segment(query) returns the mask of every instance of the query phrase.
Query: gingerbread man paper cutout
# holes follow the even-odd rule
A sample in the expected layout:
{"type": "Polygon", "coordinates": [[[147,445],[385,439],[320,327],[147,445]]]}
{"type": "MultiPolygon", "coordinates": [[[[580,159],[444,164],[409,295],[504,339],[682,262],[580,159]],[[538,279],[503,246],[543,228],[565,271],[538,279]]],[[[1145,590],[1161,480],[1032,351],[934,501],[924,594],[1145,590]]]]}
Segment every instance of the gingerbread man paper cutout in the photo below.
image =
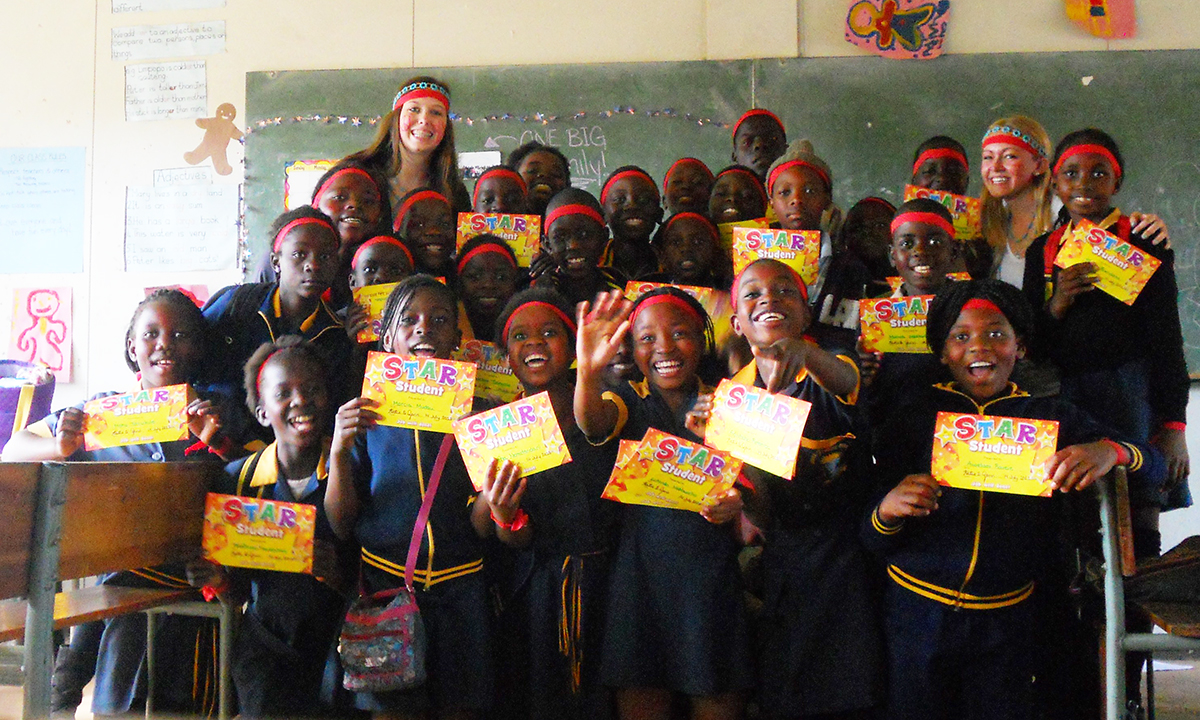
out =
{"type": "Polygon", "coordinates": [[[215,117],[196,119],[196,125],[205,130],[204,137],[195,150],[183,153],[184,160],[191,165],[196,165],[210,158],[217,173],[221,175],[228,175],[232,173],[232,167],[229,163],[226,154],[228,145],[231,140],[240,140],[244,135],[233,122],[237,114],[234,105],[230,103],[223,103],[217,108],[215,117]]]}
{"type": "Polygon", "coordinates": [[[71,382],[71,344],[72,333],[71,310],[71,287],[54,288],[24,288],[14,290],[14,304],[8,354],[10,358],[42,364],[52,370],[61,382],[71,382]]]}
{"type": "Polygon", "coordinates": [[[890,59],[932,59],[941,55],[950,6],[949,0],[851,0],[846,21],[845,38],[851,44],[890,59]]]}

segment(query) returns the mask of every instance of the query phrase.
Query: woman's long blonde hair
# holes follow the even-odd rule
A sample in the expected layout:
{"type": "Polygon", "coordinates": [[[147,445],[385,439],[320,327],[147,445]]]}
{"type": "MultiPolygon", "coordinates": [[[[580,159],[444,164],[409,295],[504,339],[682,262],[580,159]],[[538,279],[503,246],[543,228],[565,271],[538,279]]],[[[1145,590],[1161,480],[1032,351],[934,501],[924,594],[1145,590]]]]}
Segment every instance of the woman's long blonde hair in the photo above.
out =
{"type": "MultiPolygon", "coordinates": [[[[379,128],[373,141],[364,149],[348,156],[343,161],[360,163],[379,172],[389,178],[398,173],[401,165],[401,145],[399,116],[400,108],[395,108],[379,121],[379,128]]],[[[454,202],[456,198],[455,189],[460,183],[454,135],[454,123],[449,117],[449,108],[447,108],[447,119],[443,138],[430,157],[427,184],[454,202]]],[[[406,80],[401,87],[420,82],[426,82],[448,87],[445,83],[429,76],[418,76],[406,80]]]]}
{"type": "MultiPolygon", "coordinates": [[[[982,233],[991,247],[999,249],[1006,247],[1010,233],[1011,217],[1002,200],[991,195],[985,182],[981,194],[982,233]]],[[[1050,230],[1052,226],[1051,204],[1052,199],[1050,190],[1052,175],[1048,167],[1043,173],[1032,180],[1036,208],[1030,234],[1036,237],[1050,230]]],[[[1044,158],[1048,166],[1050,159],[1051,144],[1048,132],[1035,120],[1021,114],[998,119],[988,126],[988,132],[998,127],[1007,126],[1028,135],[1037,141],[1045,151],[1044,158]]]]}

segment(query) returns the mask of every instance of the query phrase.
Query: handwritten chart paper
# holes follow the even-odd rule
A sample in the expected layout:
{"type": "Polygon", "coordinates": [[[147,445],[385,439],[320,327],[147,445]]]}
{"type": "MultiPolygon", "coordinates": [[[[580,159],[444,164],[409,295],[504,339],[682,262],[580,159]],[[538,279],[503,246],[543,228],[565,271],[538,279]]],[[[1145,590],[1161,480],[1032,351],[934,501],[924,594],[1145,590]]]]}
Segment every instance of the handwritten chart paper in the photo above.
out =
{"type": "Polygon", "coordinates": [[[117,27],[111,29],[111,59],[115,61],[145,60],[159,58],[172,58],[214,54],[225,52],[225,20],[206,22],[117,27]]]}
{"type": "Polygon", "coordinates": [[[81,147],[47,147],[43,148],[0,148],[0,250],[4,259],[0,266],[0,273],[82,273],[85,149],[81,147]]]}
{"type": "Polygon", "coordinates": [[[125,67],[125,118],[128,122],[185,118],[202,118],[207,116],[206,64],[204,59],[180,62],[147,64],[132,64],[125,67]]]}
{"type": "Polygon", "coordinates": [[[126,197],[125,265],[126,271],[153,271],[162,270],[183,271],[222,270],[234,267],[238,243],[238,219],[239,185],[218,185],[171,187],[128,187],[126,197]]]}

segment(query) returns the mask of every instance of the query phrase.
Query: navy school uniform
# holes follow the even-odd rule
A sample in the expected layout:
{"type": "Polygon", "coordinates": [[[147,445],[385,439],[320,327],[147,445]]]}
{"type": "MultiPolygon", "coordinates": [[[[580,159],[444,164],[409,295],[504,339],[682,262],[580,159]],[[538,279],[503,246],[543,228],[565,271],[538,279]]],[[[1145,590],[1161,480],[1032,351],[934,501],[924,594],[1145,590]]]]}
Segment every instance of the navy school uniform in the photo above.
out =
{"type": "MultiPolygon", "coordinates": [[[[879,589],[871,559],[858,538],[858,520],[875,494],[869,459],[854,407],[856,393],[836,397],[805,371],[779,393],[813,403],[805,427],[793,481],[764,473],[757,491],[765,494],[770,508],[762,556],[764,602],[759,629],[759,704],[766,718],[790,718],[867,710],[882,702],[884,674],[882,628],[879,623],[879,589]]],[[[766,387],[753,362],[732,378],[738,383],[766,387]]],[[[838,354],[839,360],[855,366],[848,354],[838,354]]]]}
{"type": "MultiPolygon", "coordinates": [[[[612,563],[600,673],[603,684],[620,688],[655,687],[698,697],[751,689],[753,683],[749,629],[745,611],[737,555],[739,547],[731,527],[714,525],[695,512],[636,505],[622,505],[617,551],[612,563]]],[[[683,426],[685,415],[694,402],[694,397],[676,414],[644,380],[604,392],[604,397],[617,405],[621,419],[612,435],[639,442],[650,427],[696,442],[702,441],[683,426]]]]}
{"type": "Polygon", "coordinates": [[[504,552],[508,577],[504,579],[503,601],[496,632],[500,696],[496,712],[503,717],[554,720],[600,720],[607,710],[607,700],[597,681],[612,540],[618,506],[600,497],[615,461],[616,441],[593,447],[573,422],[561,428],[573,462],[529,476],[521,505],[528,514],[533,537],[529,548],[504,552]]]}
{"type": "MultiPolygon", "coordinates": [[[[1068,505],[1083,498],[1076,494],[1042,498],[943,487],[938,509],[929,516],[888,527],[873,510],[864,514],[861,530],[864,543],[888,566],[885,623],[890,663],[889,718],[1028,718],[1034,716],[1033,677],[1040,661],[1034,637],[1054,629],[1037,627],[1041,617],[1030,602],[1068,505]]],[[[878,452],[879,474],[888,490],[909,474],[929,473],[937,411],[1060,421],[1059,448],[1112,436],[1082,411],[1058,398],[1032,397],[1014,384],[982,405],[950,384],[939,384],[894,415],[878,452]]],[[[1126,442],[1131,484],[1157,485],[1165,478],[1165,464],[1160,454],[1147,445],[1126,442]]]]}
{"type": "MultiPolygon", "coordinates": [[[[86,684],[93,670],[96,678],[91,711],[96,714],[115,714],[128,712],[144,701],[147,681],[145,662],[146,638],[146,615],[135,613],[79,626],[69,652],[72,658],[65,668],[61,660],[55,674],[70,673],[86,684]]],[[[217,625],[214,619],[167,615],[156,618],[156,709],[207,715],[215,713],[218,699],[216,657],[217,625]]],[[[207,452],[184,454],[192,440],[162,443],[150,443],[87,451],[82,448],[68,458],[68,462],[140,462],[219,461],[218,457],[207,452]]],[[[107,574],[100,577],[100,583],[120,586],[185,589],[190,587],[183,564],[173,564],[107,574]]],[[[62,410],[28,427],[31,432],[44,437],[54,437],[62,410]]],[[[105,392],[92,396],[92,400],[121,393],[105,392]]],[[[57,687],[72,681],[64,677],[54,680],[57,687]]]]}
{"type": "MultiPolygon", "coordinates": [[[[340,319],[324,300],[320,301],[311,315],[294,328],[283,326],[278,283],[257,284],[228,286],[218,291],[206,304],[203,313],[225,346],[213,363],[214,380],[224,392],[234,399],[234,406],[245,407],[244,368],[247,360],[262,344],[273,341],[286,334],[297,334],[323,352],[330,374],[331,399],[335,407],[356,394],[355,390],[362,378],[348,378],[345,369],[350,363],[353,346],[340,319]]],[[[249,418],[246,422],[250,433],[265,441],[271,441],[270,432],[249,418]]]]}
{"type": "MultiPolygon", "coordinates": [[[[232,576],[249,582],[250,594],[233,652],[232,671],[241,716],[249,718],[314,716],[329,711],[321,706],[320,693],[326,660],[336,640],[347,604],[341,592],[311,574],[231,569],[232,576]]],[[[212,492],[316,506],[315,540],[334,548],[341,572],[352,566],[353,556],[335,536],[324,511],[324,498],[327,486],[327,456],[323,453],[317,469],[298,493],[279,472],[275,443],[264,449],[226,465],[227,476],[212,492]]]]}
{"type": "MultiPolygon", "coordinates": [[[[1173,252],[1132,232],[1129,218],[1116,210],[1099,225],[1145,254],[1162,262],[1131,306],[1099,290],[1078,294],[1062,321],[1051,318],[1047,308],[1061,269],[1052,264],[1064,235],[1072,230],[1069,223],[1035,240],[1027,252],[1023,290],[1032,307],[1039,311],[1038,340],[1032,349],[1048,357],[1061,371],[1063,396],[1133,440],[1146,441],[1166,422],[1185,423],[1189,386],[1179,314],[1173,252]]],[[[1137,504],[1160,505],[1164,510],[1190,506],[1191,498],[1186,482],[1169,493],[1137,494],[1131,486],[1131,500],[1137,504]]]]}
{"type": "MultiPolygon", "coordinates": [[[[357,693],[356,702],[361,709],[415,712],[434,707],[441,711],[487,709],[493,696],[490,612],[483,575],[483,545],[469,519],[476,495],[456,445],[449,454],[417,557],[414,579],[415,594],[426,630],[428,646],[426,657],[428,680],[424,686],[407,692],[357,693]]],[[[365,592],[372,593],[402,586],[410,537],[444,436],[440,433],[382,426],[378,426],[357,437],[352,459],[355,484],[361,504],[355,532],[362,549],[362,575],[365,592]]]]}

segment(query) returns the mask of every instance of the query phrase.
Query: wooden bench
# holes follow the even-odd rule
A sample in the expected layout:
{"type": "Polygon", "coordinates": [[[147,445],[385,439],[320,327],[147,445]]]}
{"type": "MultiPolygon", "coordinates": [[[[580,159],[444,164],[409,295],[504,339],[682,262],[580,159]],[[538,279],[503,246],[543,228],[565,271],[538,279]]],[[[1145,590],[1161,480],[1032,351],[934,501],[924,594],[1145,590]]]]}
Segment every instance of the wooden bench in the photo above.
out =
{"type": "MultiPolygon", "coordinates": [[[[205,496],[212,480],[223,471],[216,463],[68,463],[16,464],[0,464],[0,497],[7,520],[0,528],[0,589],[8,599],[0,603],[0,641],[24,636],[26,648],[24,718],[48,718],[53,665],[53,630],[136,612],[175,612],[215,617],[220,619],[220,717],[228,718],[230,705],[229,666],[234,609],[226,604],[197,602],[195,590],[98,586],[56,594],[58,581],[199,558],[205,496]],[[26,538],[25,550],[18,549],[22,537],[26,538]]],[[[149,696],[153,696],[152,640],[148,644],[149,696]]],[[[153,638],[153,614],[148,619],[148,637],[153,638]]],[[[147,716],[153,703],[147,699],[147,716]]]]}

